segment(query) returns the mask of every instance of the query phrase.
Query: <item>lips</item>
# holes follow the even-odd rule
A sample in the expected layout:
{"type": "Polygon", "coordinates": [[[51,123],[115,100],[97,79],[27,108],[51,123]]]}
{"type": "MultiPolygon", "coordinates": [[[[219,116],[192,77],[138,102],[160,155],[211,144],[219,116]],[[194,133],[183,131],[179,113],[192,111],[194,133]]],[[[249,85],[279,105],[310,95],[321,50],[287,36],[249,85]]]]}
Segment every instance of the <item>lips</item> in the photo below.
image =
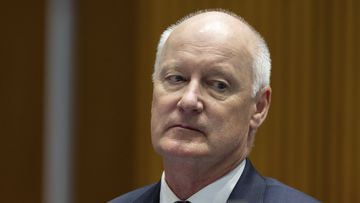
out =
{"type": "Polygon", "coordinates": [[[202,134],[204,134],[204,133],[200,128],[189,125],[183,124],[174,124],[176,125],[171,125],[169,129],[172,128],[180,128],[194,131],[198,132],[202,134]]]}

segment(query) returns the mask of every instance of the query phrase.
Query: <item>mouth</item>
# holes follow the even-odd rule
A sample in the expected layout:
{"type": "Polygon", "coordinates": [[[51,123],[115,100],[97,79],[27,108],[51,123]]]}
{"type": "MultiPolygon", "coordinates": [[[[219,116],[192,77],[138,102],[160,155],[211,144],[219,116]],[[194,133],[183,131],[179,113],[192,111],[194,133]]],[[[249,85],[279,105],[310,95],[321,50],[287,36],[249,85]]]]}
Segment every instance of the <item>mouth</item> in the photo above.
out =
{"type": "Polygon", "coordinates": [[[201,130],[199,128],[187,125],[179,124],[175,124],[177,125],[173,125],[169,128],[178,128],[182,129],[189,130],[201,133],[202,134],[203,134],[205,133],[201,130]]]}

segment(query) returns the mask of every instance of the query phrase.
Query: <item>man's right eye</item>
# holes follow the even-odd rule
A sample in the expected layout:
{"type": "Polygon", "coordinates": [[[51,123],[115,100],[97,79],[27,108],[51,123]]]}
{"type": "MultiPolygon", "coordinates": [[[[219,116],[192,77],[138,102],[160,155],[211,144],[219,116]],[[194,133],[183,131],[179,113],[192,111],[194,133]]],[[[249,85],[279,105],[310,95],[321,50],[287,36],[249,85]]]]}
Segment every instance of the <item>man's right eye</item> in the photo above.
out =
{"type": "Polygon", "coordinates": [[[173,84],[177,84],[181,83],[185,81],[185,78],[183,76],[179,75],[170,75],[166,77],[166,80],[173,84]]]}

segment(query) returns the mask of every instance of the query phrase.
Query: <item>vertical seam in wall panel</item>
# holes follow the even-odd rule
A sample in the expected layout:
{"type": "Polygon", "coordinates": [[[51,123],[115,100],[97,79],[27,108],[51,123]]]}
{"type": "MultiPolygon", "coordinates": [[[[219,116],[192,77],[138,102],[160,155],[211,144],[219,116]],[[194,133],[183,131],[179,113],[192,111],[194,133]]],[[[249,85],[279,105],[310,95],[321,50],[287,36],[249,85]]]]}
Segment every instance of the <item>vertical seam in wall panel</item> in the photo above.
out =
{"type": "Polygon", "coordinates": [[[44,143],[44,159],[43,198],[43,202],[48,203],[68,203],[72,202],[71,197],[72,185],[71,178],[72,170],[71,157],[72,147],[71,142],[72,120],[72,79],[73,49],[72,45],[73,33],[73,6],[71,0],[50,0],[47,2],[46,43],[46,63],[45,88],[44,143]]]}

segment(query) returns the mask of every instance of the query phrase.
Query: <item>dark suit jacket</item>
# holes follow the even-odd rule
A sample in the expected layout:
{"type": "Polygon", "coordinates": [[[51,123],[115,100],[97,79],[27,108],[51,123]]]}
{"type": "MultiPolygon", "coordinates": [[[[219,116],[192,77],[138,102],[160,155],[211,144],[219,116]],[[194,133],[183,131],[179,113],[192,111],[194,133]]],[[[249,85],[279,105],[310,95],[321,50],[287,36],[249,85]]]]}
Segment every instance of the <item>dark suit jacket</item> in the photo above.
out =
{"type": "MultiPolygon", "coordinates": [[[[318,201],[309,196],[282,183],[274,179],[270,178],[265,178],[260,175],[254,168],[249,160],[247,160],[244,170],[242,174],[230,195],[229,200],[228,198],[227,203],[317,203],[318,201]]],[[[146,186],[142,188],[132,191],[121,196],[109,202],[110,203],[159,203],[160,189],[160,181],[158,183],[146,186]]]]}

